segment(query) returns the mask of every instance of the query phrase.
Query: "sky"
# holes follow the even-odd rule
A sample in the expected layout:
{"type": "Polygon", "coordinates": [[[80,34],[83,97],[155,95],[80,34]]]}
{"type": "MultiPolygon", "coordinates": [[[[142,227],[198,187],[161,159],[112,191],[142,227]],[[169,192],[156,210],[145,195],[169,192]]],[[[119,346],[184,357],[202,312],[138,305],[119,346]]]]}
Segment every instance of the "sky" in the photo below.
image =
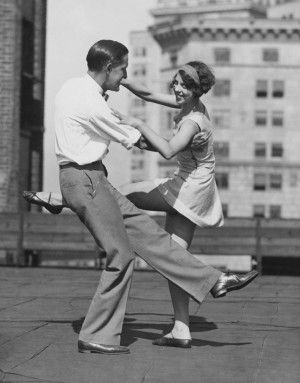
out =
{"type": "MultiPolygon", "coordinates": [[[[55,95],[65,81],[70,78],[83,75],[86,71],[85,57],[90,46],[95,42],[101,39],[110,39],[119,41],[129,46],[129,31],[144,30],[154,21],[148,11],[156,6],[157,0],[48,0],[47,19],[46,52],[45,125],[44,148],[44,190],[53,191],[59,191],[58,170],[54,150],[53,108],[55,95]]],[[[105,162],[108,167],[111,182],[116,186],[125,182],[129,173],[129,156],[125,149],[119,149],[117,144],[113,143],[110,147],[110,152],[105,162]],[[122,155],[122,166],[118,163],[122,155]]],[[[126,112],[126,89],[110,95],[109,104],[123,112],[126,112]]]]}

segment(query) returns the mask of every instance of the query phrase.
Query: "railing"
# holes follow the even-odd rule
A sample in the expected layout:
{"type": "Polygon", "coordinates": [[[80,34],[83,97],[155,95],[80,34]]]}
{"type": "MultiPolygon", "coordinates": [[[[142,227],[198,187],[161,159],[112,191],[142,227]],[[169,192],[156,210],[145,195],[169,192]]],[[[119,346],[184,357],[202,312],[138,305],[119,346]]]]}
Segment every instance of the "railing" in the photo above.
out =
{"type": "MultiPolygon", "coordinates": [[[[262,257],[300,257],[300,220],[271,220],[260,218],[253,219],[243,218],[227,218],[223,227],[211,229],[206,228],[196,229],[194,238],[190,250],[194,254],[235,255],[250,255],[257,261],[258,269],[262,272],[262,257]]],[[[47,251],[53,251],[57,253],[74,252],[78,254],[90,252],[95,254],[100,251],[96,248],[93,238],[76,216],[67,214],[56,215],[33,213],[24,214],[21,220],[19,214],[5,213],[0,213],[0,250],[5,250],[15,255],[19,250],[19,257],[14,256],[15,264],[26,265],[25,252],[30,251],[42,252],[47,251]],[[19,227],[24,228],[21,234],[19,227]]],[[[164,225],[164,216],[153,216],[159,225],[164,225]]]]}
{"type": "Polygon", "coordinates": [[[157,8],[167,8],[190,7],[194,7],[206,5],[222,5],[226,4],[231,5],[238,5],[257,4],[267,6],[274,5],[280,1],[278,0],[158,0],[157,4],[157,8]]]}

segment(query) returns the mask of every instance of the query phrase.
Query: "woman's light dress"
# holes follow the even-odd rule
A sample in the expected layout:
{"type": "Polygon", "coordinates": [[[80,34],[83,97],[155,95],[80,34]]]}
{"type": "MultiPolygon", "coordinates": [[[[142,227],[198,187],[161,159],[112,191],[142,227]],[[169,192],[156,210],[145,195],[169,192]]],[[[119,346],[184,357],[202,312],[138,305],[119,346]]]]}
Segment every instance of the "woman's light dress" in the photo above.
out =
{"type": "Polygon", "coordinates": [[[199,112],[195,112],[182,118],[179,122],[175,123],[174,130],[174,135],[181,129],[183,122],[187,119],[194,121],[199,127],[199,132],[193,138],[191,143],[182,151],[177,154],[178,167],[171,178],[163,179],[156,179],[155,183],[165,200],[176,210],[181,214],[200,227],[213,227],[222,226],[224,222],[221,203],[215,180],[215,158],[213,150],[213,143],[212,126],[211,122],[205,114],[199,112]]]}

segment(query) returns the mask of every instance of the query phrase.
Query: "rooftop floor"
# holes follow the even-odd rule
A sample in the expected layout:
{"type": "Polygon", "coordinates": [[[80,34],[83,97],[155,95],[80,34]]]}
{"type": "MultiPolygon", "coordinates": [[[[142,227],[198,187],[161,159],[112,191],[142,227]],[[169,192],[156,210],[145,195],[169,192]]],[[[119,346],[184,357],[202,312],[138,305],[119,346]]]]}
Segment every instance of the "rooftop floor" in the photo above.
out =
{"type": "Polygon", "coordinates": [[[80,326],[98,282],[99,272],[95,270],[34,268],[14,268],[2,267],[0,271],[0,382],[112,383],[195,383],[298,383],[300,379],[299,355],[300,347],[300,277],[261,276],[243,290],[233,292],[224,298],[216,300],[210,297],[200,306],[192,301],[190,307],[193,341],[191,349],[164,348],[152,345],[152,340],[168,329],[172,320],[172,311],[166,281],[154,272],[135,272],[125,319],[123,344],[129,345],[132,354],[111,356],[95,354],[81,354],[77,352],[77,339],[80,326]]]}

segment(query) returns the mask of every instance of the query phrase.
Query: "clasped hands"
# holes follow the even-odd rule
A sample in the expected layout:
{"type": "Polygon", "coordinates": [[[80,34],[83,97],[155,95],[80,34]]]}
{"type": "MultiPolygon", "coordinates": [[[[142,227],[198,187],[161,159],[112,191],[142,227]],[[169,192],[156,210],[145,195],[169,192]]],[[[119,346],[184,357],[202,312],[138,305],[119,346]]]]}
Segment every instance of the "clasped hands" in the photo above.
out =
{"type": "Polygon", "coordinates": [[[112,112],[113,115],[119,119],[119,123],[122,124],[129,125],[135,128],[141,132],[142,132],[145,126],[144,122],[141,120],[137,118],[129,116],[127,116],[114,109],[111,108],[112,112]]]}

